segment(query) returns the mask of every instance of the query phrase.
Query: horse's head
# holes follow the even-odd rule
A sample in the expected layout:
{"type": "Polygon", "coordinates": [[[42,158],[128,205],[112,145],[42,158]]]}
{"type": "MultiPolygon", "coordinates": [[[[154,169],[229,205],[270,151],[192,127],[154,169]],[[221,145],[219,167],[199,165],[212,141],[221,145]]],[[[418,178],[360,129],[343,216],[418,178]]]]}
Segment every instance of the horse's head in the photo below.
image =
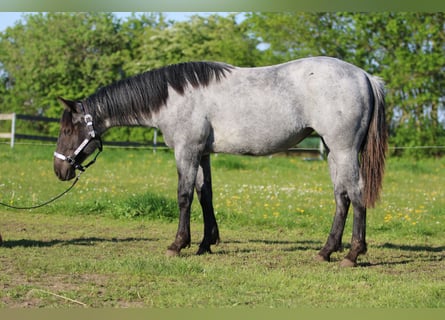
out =
{"type": "Polygon", "coordinates": [[[86,158],[94,152],[96,148],[102,149],[102,144],[99,135],[94,131],[93,124],[93,120],[90,114],[86,113],[81,103],[76,101],[71,101],[60,98],[58,99],[65,107],[60,123],[60,130],[56,150],[54,154],[54,171],[60,180],[68,180],[72,179],[76,176],[75,171],[77,169],[84,171],[85,167],[81,164],[86,158]]]}

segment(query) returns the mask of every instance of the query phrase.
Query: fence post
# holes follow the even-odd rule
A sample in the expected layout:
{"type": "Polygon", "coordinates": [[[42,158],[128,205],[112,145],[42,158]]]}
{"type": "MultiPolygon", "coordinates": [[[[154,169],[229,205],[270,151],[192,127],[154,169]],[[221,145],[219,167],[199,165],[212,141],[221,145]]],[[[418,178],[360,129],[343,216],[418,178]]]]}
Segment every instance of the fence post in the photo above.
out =
{"type": "Polygon", "coordinates": [[[153,153],[156,153],[157,143],[157,130],[158,129],[154,128],[153,144],[153,153]]]}
{"type": "Polygon", "coordinates": [[[320,156],[320,160],[324,160],[326,157],[326,152],[324,143],[321,137],[320,136],[319,148],[320,156]]]}
{"type": "Polygon", "coordinates": [[[10,139],[10,145],[12,149],[14,146],[15,134],[16,114],[14,113],[10,113],[12,114],[0,114],[0,120],[11,120],[11,133],[0,133],[0,138],[3,138],[10,139]]]}
{"type": "Polygon", "coordinates": [[[11,140],[10,145],[12,149],[14,147],[15,137],[15,133],[16,117],[16,113],[14,113],[12,114],[11,133],[11,140]]]}

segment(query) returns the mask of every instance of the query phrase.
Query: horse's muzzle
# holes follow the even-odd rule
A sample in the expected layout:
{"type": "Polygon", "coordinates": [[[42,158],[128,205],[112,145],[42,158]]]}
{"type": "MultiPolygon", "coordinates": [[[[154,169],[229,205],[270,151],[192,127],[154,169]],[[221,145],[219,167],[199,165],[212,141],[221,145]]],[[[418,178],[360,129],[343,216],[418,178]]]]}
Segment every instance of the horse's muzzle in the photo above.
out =
{"type": "Polygon", "coordinates": [[[63,181],[67,181],[73,179],[76,175],[75,168],[68,163],[68,162],[57,159],[55,159],[54,162],[54,171],[56,175],[59,179],[63,181]]]}

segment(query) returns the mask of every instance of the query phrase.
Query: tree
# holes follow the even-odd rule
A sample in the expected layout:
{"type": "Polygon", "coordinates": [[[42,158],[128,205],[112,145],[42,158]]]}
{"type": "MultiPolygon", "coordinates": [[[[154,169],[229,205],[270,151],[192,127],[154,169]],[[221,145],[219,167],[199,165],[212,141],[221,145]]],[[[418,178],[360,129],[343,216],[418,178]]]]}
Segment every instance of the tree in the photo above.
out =
{"type": "MultiPolygon", "coordinates": [[[[217,15],[212,15],[208,17],[194,16],[188,21],[172,23],[166,22],[161,15],[157,23],[148,23],[133,34],[132,58],[125,64],[124,68],[128,74],[133,74],[175,63],[188,61],[207,60],[221,61],[242,66],[254,66],[260,51],[256,48],[258,41],[249,37],[243,25],[237,23],[235,14],[225,17],[217,15]]],[[[132,19],[126,23],[131,26],[138,22],[132,19]]]]}
{"type": "MultiPolygon", "coordinates": [[[[2,81],[6,92],[1,108],[27,114],[43,114],[47,116],[60,117],[61,107],[57,101],[57,96],[75,98],[92,94],[98,87],[120,78],[122,62],[125,58],[125,44],[119,32],[119,26],[112,14],[102,13],[42,13],[25,16],[24,21],[0,34],[0,60],[2,67],[2,81]]],[[[52,134],[56,133],[57,126],[52,126],[52,134]]]]}
{"type": "Polygon", "coordinates": [[[336,57],[342,59],[346,58],[350,44],[345,45],[347,42],[345,38],[347,36],[345,31],[349,23],[345,17],[335,13],[321,13],[293,12],[275,13],[268,12],[264,13],[250,13],[244,23],[249,28],[251,35],[261,41],[266,48],[262,53],[262,57],[261,64],[273,64],[310,56],[317,56],[319,55],[336,57]]]}
{"type": "MultiPolygon", "coordinates": [[[[443,13],[375,13],[354,15],[355,26],[356,32],[361,33],[361,40],[356,42],[367,45],[371,59],[368,68],[381,76],[387,82],[387,109],[388,119],[391,123],[392,141],[395,146],[429,146],[442,145],[445,141],[444,127],[439,120],[439,116],[443,109],[445,90],[444,74],[445,68],[445,17],[443,13]]],[[[441,153],[439,149],[427,149],[422,151],[416,150],[406,151],[412,153],[433,155],[441,153]]]]}

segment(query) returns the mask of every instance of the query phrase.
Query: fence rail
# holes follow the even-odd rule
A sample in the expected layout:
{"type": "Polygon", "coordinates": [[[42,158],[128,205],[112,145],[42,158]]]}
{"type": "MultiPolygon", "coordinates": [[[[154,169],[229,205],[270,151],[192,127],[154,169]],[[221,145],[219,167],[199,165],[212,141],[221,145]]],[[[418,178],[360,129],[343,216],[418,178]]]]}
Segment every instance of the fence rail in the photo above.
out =
{"type": "MultiPolygon", "coordinates": [[[[7,133],[0,133],[0,139],[10,139],[11,148],[14,147],[15,140],[19,139],[50,142],[56,142],[58,137],[50,136],[45,136],[24,134],[16,133],[16,120],[30,121],[51,122],[59,122],[60,120],[56,118],[26,115],[12,113],[10,114],[0,114],[0,120],[8,120],[12,121],[11,127],[11,131],[7,133]]],[[[325,150],[324,145],[320,139],[318,148],[302,148],[294,147],[289,149],[284,153],[289,154],[293,154],[297,153],[310,155],[311,159],[323,159],[325,156],[325,150]]],[[[106,145],[118,147],[152,147],[154,151],[159,147],[166,147],[165,143],[157,143],[157,131],[155,131],[153,142],[151,144],[125,141],[105,141],[104,144],[106,145]]],[[[320,138],[316,134],[311,137],[320,138]]]]}
{"type": "Polygon", "coordinates": [[[13,149],[16,139],[35,140],[51,142],[56,142],[57,138],[49,136],[40,136],[36,135],[20,134],[16,133],[16,121],[19,120],[29,121],[52,122],[58,122],[60,119],[38,116],[23,115],[19,114],[12,113],[8,114],[0,114],[0,120],[11,120],[11,131],[7,133],[0,133],[0,138],[6,139],[10,139],[10,145],[13,149]]]}

